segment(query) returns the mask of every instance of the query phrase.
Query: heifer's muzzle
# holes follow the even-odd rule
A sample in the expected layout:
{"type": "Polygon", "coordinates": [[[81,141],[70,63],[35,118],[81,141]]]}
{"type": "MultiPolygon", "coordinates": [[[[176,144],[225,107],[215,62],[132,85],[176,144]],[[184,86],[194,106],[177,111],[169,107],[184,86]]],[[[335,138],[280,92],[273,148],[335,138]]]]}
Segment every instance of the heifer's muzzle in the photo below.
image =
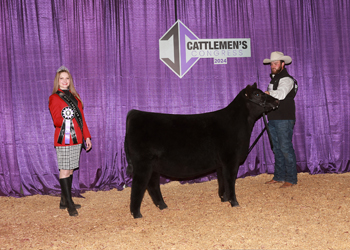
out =
{"type": "Polygon", "coordinates": [[[251,99],[247,99],[250,101],[264,108],[266,107],[266,103],[267,95],[263,95],[263,99],[262,102],[258,102],[258,101],[251,99]]]}

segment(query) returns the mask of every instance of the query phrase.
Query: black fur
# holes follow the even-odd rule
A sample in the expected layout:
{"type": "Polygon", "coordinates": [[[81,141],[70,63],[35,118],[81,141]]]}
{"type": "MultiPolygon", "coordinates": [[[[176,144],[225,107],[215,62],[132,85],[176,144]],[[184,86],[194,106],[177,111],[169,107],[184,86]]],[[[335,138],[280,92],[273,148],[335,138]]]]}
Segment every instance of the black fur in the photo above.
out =
{"type": "Polygon", "coordinates": [[[167,208],[160,191],[159,180],[160,175],[176,179],[189,179],[217,171],[218,184],[219,188],[218,193],[222,201],[229,201],[232,206],[238,206],[235,191],[235,183],[239,166],[244,163],[247,156],[252,129],[257,119],[261,117],[262,113],[270,111],[278,106],[279,101],[258,89],[255,84],[244,88],[227,107],[214,112],[191,115],[180,115],[153,113],[134,110],[128,112],[126,124],[125,149],[128,164],[127,173],[133,175],[130,210],[134,218],[141,218],[140,207],[146,189],[147,189],[155,205],[161,209],[167,208]]]}

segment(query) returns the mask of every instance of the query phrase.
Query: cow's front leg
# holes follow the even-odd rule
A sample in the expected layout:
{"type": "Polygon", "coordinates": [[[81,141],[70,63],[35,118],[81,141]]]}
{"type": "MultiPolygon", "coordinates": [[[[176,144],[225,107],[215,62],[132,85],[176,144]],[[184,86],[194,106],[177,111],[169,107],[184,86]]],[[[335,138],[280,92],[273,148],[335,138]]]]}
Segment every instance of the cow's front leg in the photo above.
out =
{"type": "Polygon", "coordinates": [[[240,206],[236,198],[235,190],[235,186],[238,170],[239,165],[237,164],[229,164],[225,166],[224,165],[223,172],[225,188],[225,193],[232,207],[240,206]]]}
{"type": "Polygon", "coordinates": [[[220,166],[217,170],[218,189],[218,194],[221,200],[221,202],[225,202],[228,201],[228,198],[225,192],[224,177],[223,179],[222,169],[220,166]]]}
{"type": "Polygon", "coordinates": [[[233,198],[229,200],[230,203],[232,207],[240,206],[239,205],[239,204],[236,198],[235,190],[235,186],[236,178],[234,178],[233,183],[233,188],[232,186],[233,192],[232,190],[233,196],[233,198]]]}
{"type": "Polygon", "coordinates": [[[161,210],[162,210],[168,207],[167,206],[163,199],[160,188],[160,174],[155,172],[153,172],[148,184],[147,188],[148,192],[151,197],[154,204],[161,210]]]}
{"type": "Polygon", "coordinates": [[[237,165],[235,165],[233,172],[232,189],[232,199],[230,199],[230,203],[232,207],[240,206],[239,205],[239,204],[236,198],[235,187],[235,185],[237,177],[239,165],[238,163],[237,165]]]}

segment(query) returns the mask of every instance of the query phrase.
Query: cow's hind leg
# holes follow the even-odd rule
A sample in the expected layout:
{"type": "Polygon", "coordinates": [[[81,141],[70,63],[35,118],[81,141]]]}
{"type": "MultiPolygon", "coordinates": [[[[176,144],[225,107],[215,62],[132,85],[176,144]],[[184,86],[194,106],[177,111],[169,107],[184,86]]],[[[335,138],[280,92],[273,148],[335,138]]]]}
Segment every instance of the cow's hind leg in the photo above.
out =
{"type": "Polygon", "coordinates": [[[166,208],[167,208],[167,206],[164,201],[161,193],[160,186],[160,174],[155,172],[153,172],[149,181],[147,187],[148,192],[152,199],[154,204],[160,209],[162,210],[166,208]]]}
{"type": "Polygon", "coordinates": [[[142,214],[140,212],[141,203],[144,196],[145,191],[150,178],[150,174],[146,173],[139,173],[135,172],[133,176],[131,191],[130,211],[134,218],[142,218],[142,214]]]}

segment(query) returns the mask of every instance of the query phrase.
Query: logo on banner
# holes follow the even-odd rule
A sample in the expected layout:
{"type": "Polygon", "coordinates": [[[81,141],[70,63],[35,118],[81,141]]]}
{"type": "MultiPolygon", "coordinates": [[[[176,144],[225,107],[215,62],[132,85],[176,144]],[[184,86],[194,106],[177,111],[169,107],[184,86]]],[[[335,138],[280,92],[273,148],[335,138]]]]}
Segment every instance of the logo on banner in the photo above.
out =
{"type": "Polygon", "coordinates": [[[251,53],[250,38],[238,39],[234,38],[224,39],[200,39],[179,20],[159,39],[159,44],[160,60],[164,62],[171,70],[181,78],[185,75],[200,58],[214,58],[214,64],[227,64],[227,58],[232,57],[251,57],[251,53]]]}

